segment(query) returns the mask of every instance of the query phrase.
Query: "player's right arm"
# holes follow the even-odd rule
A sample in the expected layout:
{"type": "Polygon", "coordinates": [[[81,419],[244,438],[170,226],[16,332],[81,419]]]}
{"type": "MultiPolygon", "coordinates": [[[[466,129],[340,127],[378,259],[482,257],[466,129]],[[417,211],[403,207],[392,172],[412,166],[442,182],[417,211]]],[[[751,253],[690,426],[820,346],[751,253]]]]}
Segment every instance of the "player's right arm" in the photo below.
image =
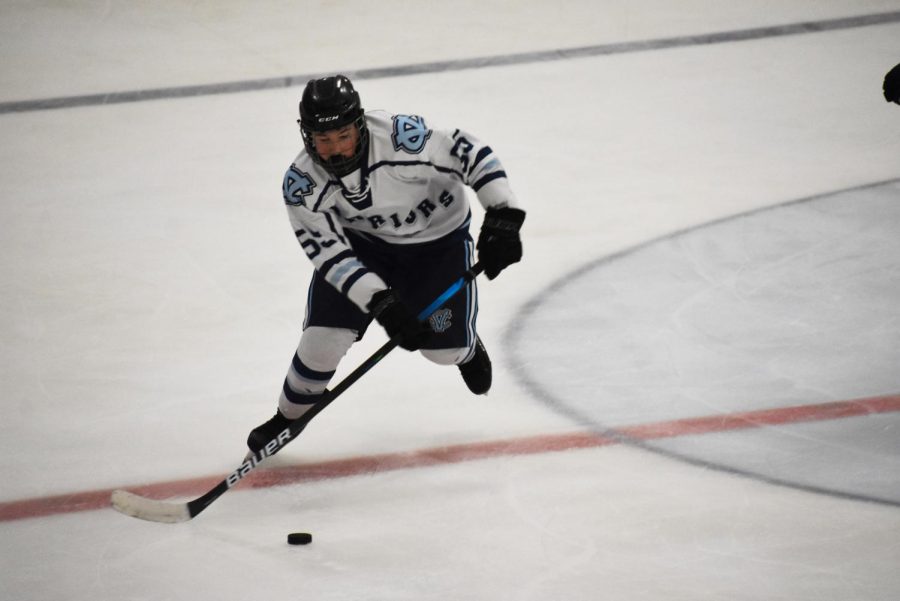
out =
{"type": "Polygon", "coordinates": [[[285,175],[283,194],[291,224],[297,239],[306,255],[325,280],[353,302],[364,312],[369,312],[369,304],[374,294],[388,288],[385,282],[361,262],[349,244],[336,215],[326,208],[311,209],[306,200],[311,201],[316,184],[308,174],[292,165],[285,175]]]}

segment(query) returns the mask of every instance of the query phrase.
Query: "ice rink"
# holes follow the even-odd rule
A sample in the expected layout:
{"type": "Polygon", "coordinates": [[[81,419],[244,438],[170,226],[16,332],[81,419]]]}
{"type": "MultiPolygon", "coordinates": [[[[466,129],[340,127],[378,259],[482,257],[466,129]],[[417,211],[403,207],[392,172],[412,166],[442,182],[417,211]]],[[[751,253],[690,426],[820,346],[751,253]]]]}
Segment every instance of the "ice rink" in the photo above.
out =
{"type": "MultiPolygon", "coordinates": [[[[900,107],[882,99],[882,78],[900,59],[900,0],[511,2],[262,2],[8,2],[0,5],[0,304],[0,453],[0,599],[37,601],[282,599],[341,600],[665,600],[896,601],[900,593],[900,107]],[[523,232],[525,259],[493,281],[480,280],[479,330],[494,362],[494,387],[486,398],[469,394],[456,369],[439,366],[397,349],[317,417],[301,437],[189,523],[166,525],[129,518],[109,508],[109,491],[121,487],[159,498],[197,498],[242,463],[248,430],[271,416],[299,336],[311,266],[294,237],[281,199],[282,174],[303,145],[295,121],[302,86],[310,76],[349,73],[367,108],[422,115],[433,124],[475,132],[497,152],[528,215],[523,232]],[[312,532],[311,546],[288,546],[287,533],[312,532]]],[[[374,326],[341,364],[335,384],[385,341],[374,326]]],[[[473,232],[484,213],[475,206],[473,232]]]]}

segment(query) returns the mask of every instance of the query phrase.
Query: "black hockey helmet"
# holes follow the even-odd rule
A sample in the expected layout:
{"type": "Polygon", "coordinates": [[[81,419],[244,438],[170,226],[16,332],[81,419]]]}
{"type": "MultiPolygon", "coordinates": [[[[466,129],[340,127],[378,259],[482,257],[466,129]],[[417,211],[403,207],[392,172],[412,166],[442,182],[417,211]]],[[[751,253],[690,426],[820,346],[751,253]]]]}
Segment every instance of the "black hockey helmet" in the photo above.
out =
{"type": "Polygon", "coordinates": [[[308,81],[304,90],[299,107],[300,118],[298,121],[305,146],[311,158],[330,172],[339,177],[346,175],[358,168],[360,159],[368,147],[368,132],[359,96],[349,79],[341,74],[308,81]],[[333,157],[328,161],[323,160],[316,151],[313,137],[314,133],[338,129],[354,123],[359,131],[359,141],[352,157],[333,157]]]}

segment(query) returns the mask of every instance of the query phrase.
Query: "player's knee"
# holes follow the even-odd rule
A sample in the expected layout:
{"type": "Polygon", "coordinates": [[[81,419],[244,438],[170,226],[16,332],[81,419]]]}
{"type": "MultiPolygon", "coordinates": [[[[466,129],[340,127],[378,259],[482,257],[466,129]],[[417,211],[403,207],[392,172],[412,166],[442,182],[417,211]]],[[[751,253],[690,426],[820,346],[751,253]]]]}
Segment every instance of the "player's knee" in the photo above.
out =
{"type": "Polygon", "coordinates": [[[462,362],[468,355],[471,349],[464,348],[438,349],[422,349],[420,352],[426,359],[440,365],[456,365],[462,362]]]}
{"type": "Polygon", "coordinates": [[[304,365],[313,370],[323,372],[330,372],[336,369],[340,361],[355,341],[357,334],[354,330],[339,328],[334,328],[313,326],[306,329],[303,333],[298,349],[297,354],[304,365]]]}

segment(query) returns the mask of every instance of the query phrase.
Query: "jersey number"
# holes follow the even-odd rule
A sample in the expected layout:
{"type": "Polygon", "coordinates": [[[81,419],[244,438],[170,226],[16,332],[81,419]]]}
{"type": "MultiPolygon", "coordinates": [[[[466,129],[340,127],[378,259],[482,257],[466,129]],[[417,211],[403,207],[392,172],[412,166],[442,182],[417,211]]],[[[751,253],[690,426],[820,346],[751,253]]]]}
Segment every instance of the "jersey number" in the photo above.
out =
{"type": "Polygon", "coordinates": [[[309,231],[301,229],[294,232],[297,238],[307,255],[309,259],[312,259],[321,253],[322,248],[329,248],[337,241],[333,239],[327,240],[321,240],[322,236],[321,232],[309,231]]]}
{"type": "Polygon", "coordinates": [[[469,166],[469,153],[473,148],[473,144],[464,137],[460,136],[454,145],[451,150],[451,155],[458,158],[463,168],[464,173],[468,172],[469,166]]]}

